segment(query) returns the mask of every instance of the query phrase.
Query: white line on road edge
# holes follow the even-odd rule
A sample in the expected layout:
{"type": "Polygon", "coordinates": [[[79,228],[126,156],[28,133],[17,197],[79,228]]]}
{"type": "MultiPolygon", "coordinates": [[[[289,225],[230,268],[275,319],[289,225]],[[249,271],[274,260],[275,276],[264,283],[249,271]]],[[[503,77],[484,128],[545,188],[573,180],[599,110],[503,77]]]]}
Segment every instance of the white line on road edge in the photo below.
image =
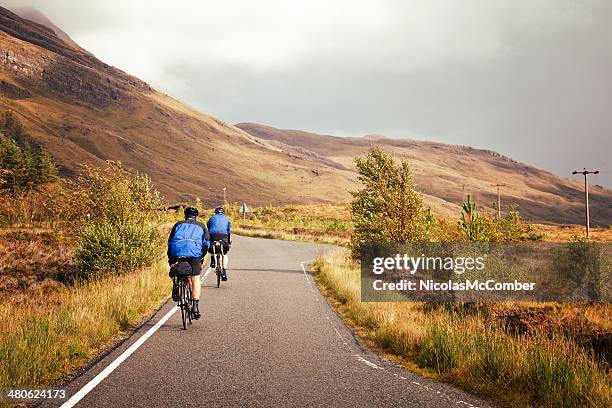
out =
{"type": "Polygon", "coordinates": [[[379,366],[376,364],[367,360],[359,355],[355,355],[357,359],[358,360],[373,368],[377,369],[384,370],[384,368],[379,366]]]}
{"type": "Polygon", "coordinates": [[[312,284],[308,278],[308,277],[304,264],[304,262],[300,262],[300,265],[306,279],[311,289],[314,289],[312,284]]]}
{"type": "Polygon", "coordinates": [[[97,375],[60,407],[61,408],[71,408],[76,404],[99,384],[104,379],[110,374],[135,351],[177,311],[178,307],[175,306],[152,327],[134,343],[101,372],[97,375]]]}
{"type": "Polygon", "coordinates": [[[319,298],[317,297],[315,288],[313,284],[311,282],[306,271],[305,266],[304,268],[304,263],[309,263],[307,262],[300,262],[300,265],[305,277],[305,278],[316,301],[317,302],[319,302],[319,298]]]}

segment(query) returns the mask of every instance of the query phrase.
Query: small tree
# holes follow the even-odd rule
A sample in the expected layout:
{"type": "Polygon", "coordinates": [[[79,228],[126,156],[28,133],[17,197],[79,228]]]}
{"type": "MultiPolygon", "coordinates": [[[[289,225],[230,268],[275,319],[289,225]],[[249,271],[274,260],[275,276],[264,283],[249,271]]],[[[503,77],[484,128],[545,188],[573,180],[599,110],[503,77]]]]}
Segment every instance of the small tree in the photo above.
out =
{"type": "Polygon", "coordinates": [[[35,179],[36,183],[41,184],[46,183],[53,182],[58,180],[58,169],[52,157],[42,148],[40,148],[35,157],[34,166],[34,171],[35,179]]]}
{"type": "Polygon", "coordinates": [[[463,203],[462,210],[461,219],[459,223],[459,228],[466,240],[474,242],[485,241],[485,222],[476,209],[476,204],[471,201],[471,197],[468,193],[467,197],[467,201],[463,203]]]}
{"type": "Polygon", "coordinates": [[[8,111],[0,115],[0,170],[0,188],[8,190],[16,196],[23,191],[28,192],[42,184],[57,181],[57,167],[53,159],[43,148],[36,145],[32,146],[28,141],[28,136],[23,126],[17,117],[12,112],[8,111]]]}
{"type": "Polygon", "coordinates": [[[364,186],[361,190],[350,193],[354,196],[351,206],[352,219],[355,227],[350,246],[353,257],[359,258],[361,246],[367,242],[394,242],[398,243],[415,242],[425,242],[433,239],[432,234],[435,218],[424,209],[422,196],[416,189],[409,161],[403,160],[397,165],[391,156],[379,148],[374,148],[364,157],[359,157],[355,159],[359,180],[364,186]]]}

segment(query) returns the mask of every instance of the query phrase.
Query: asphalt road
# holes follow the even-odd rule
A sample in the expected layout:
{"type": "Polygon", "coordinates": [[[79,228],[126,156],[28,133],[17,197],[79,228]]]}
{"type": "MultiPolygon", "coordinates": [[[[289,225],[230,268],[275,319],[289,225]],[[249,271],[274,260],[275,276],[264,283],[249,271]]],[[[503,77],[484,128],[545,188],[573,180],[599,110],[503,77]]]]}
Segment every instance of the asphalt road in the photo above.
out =
{"type": "MultiPolygon", "coordinates": [[[[490,404],[455,388],[411,373],[371,352],[360,343],[319,292],[310,274],[303,271],[299,262],[308,261],[331,248],[324,245],[235,237],[229,260],[229,281],[216,288],[213,273],[204,280],[201,304],[202,318],[183,331],[180,312],[174,314],[137,349],[77,403],[77,407],[258,407],[296,406],[355,407],[401,406],[410,407],[484,407],[490,404]]],[[[73,395],[114,361],[175,306],[170,300],[157,314],[126,341],[66,386],[68,395],[73,395]]]]}

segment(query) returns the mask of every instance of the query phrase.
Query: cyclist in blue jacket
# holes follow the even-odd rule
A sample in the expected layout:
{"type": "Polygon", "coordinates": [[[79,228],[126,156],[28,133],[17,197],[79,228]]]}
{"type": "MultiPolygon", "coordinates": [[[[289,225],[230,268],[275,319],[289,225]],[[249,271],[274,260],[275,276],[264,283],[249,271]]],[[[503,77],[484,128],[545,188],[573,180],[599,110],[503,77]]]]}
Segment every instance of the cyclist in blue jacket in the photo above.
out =
{"type": "MultiPolygon", "coordinates": [[[[228,261],[227,252],[229,251],[231,244],[231,222],[225,214],[223,207],[219,207],[214,210],[214,215],[208,220],[207,225],[210,236],[210,240],[209,253],[213,253],[212,243],[219,240],[222,244],[223,258],[222,273],[221,277],[223,281],[227,281],[227,267],[228,261]]],[[[215,259],[211,255],[211,263],[210,268],[215,269],[215,259]]]]}
{"type": "MultiPolygon", "coordinates": [[[[191,265],[192,271],[192,276],[190,280],[193,302],[194,318],[199,320],[200,316],[199,306],[200,288],[200,275],[202,267],[202,262],[209,244],[209,233],[206,226],[196,220],[199,214],[197,208],[192,207],[188,207],[184,210],[185,220],[176,223],[173,227],[168,240],[168,249],[167,253],[170,265],[175,264],[180,258],[184,258],[191,265]]],[[[174,300],[178,299],[178,287],[175,279],[172,294],[174,300]]]]}

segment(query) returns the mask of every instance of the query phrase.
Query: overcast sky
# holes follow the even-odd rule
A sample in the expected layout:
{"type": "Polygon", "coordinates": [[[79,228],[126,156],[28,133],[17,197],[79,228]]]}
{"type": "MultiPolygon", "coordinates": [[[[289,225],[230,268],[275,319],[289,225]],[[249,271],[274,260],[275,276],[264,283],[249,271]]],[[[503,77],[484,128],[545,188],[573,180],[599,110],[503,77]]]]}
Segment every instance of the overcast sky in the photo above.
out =
{"type": "Polygon", "coordinates": [[[31,5],[43,12],[82,46],[104,61],[143,79],[155,87],[229,123],[252,122],[337,135],[383,134],[392,137],[425,139],[491,149],[567,177],[572,170],[586,166],[606,172],[592,178],[592,183],[612,186],[612,0],[465,0],[361,1],[349,0],[269,1],[265,0],[215,1],[34,0],[16,1],[1,1],[7,5],[31,5]]]}

